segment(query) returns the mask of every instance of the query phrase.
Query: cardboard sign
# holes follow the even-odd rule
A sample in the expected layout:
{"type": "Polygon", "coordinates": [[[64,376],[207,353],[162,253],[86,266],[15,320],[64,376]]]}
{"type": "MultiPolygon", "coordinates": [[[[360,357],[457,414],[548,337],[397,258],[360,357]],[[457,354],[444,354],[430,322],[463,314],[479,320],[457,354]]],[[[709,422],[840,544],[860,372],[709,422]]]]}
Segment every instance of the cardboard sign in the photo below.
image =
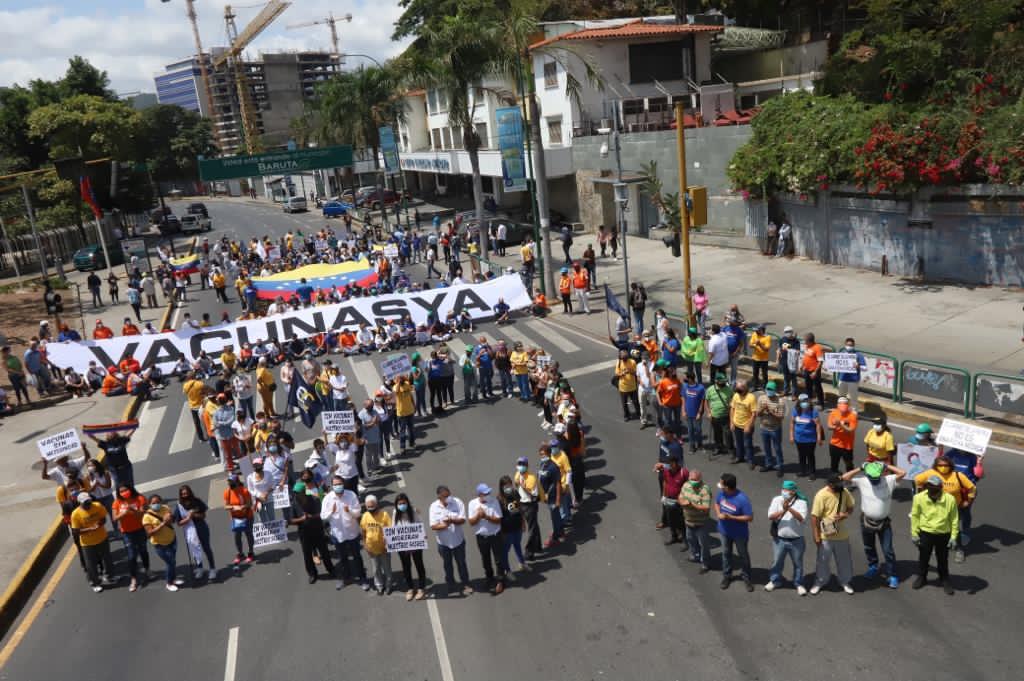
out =
{"type": "Polygon", "coordinates": [[[328,434],[345,433],[352,433],[356,432],[355,414],[350,410],[345,411],[324,411],[321,413],[322,417],[323,431],[328,434]]]}
{"type": "Polygon", "coordinates": [[[428,547],[425,530],[423,523],[411,523],[382,528],[388,553],[415,550],[426,550],[428,547]]]}
{"type": "Polygon", "coordinates": [[[399,256],[399,247],[395,244],[386,244],[383,249],[384,256],[390,259],[397,259],[399,256]]]}
{"type": "Polygon", "coordinates": [[[286,521],[282,519],[266,522],[257,522],[253,524],[254,547],[258,548],[279,543],[283,543],[288,540],[286,521]]]}
{"type": "Polygon", "coordinates": [[[409,356],[403,353],[390,355],[381,362],[381,374],[385,381],[400,375],[412,373],[412,365],[409,356]]]}
{"type": "Polygon", "coordinates": [[[282,510],[289,509],[291,505],[290,497],[288,489],[286,487],[277,489],[273,493],[271,499],[275,510],[282,510]]]}
{"type": "Polygon", "coordinates": [[[832,373],[856,373],[858,369],[857,355],[850,353],[824,353],[824,369],[832,373]]]}
{"type": "Polygon", "coordinates": [[[794,374],[798,372],[801,354],[799,350],[793,349],[788,349],[786,355],[787,361],[787,365],[789,372],[794,374]]]}
{"type": "Polygon", "coordinates": [[[948,418],[944,418],[935,442],[948,447],[958,449],[981,456],[985,454],[993,430],[987,428],[957,421],[948,418]]]}
{"type": "Polygon", "coordinates": [[[79,451],[81,448],[81,443],[76,429],[70,429],[59,433],[48,436],[37,441],[37,446],[42,457],[48,461],[53,461],[63,456],[67,456],[79,451]]]}
{"type": "Polygon", "coordinates": [[[896,466],[908,472],[905,479],[913,483],[915,476],[931,468],[938,453],[938,448],[933,446],[922,446],[903,443],[897,446],[896,466]]]}
{"type": "Polygon", "coordinates": [[[547,355],[537,355],[535,358],[536,365],[540,368],[545,368],[550,365],[552,360],[551,356],[547,355]]]}

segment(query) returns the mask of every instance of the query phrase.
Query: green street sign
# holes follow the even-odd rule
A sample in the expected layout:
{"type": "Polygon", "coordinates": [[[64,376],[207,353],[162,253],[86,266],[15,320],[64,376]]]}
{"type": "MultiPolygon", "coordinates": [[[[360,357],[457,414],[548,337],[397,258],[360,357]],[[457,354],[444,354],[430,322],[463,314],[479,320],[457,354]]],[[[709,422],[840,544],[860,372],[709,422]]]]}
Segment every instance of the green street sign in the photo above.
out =
{"type": "Polygon", "coordinates": [[[344,145],[313,148],[292,151],[284,151],[254,155],[198,160],[200,176],[203,181],[210,181],[252,177],[267,175],[284,175],[307,170],[351,166],[353,162],[352,146],[344,145]]]}

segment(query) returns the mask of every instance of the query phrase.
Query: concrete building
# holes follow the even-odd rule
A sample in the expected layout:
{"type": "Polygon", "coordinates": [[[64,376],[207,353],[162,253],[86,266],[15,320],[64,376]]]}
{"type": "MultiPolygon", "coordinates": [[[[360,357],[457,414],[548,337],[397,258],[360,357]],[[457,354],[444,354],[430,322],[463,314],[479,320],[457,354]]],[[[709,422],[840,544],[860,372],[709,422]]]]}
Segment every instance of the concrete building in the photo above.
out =
{"type": "Polygon", "coordinates": [[[156,74],[154,78],[158,103],[176,105],[199,113],[204,116],[210,116],[202,84],[198,60],[193,57],[165,66],[164,72],[156,74]]]}

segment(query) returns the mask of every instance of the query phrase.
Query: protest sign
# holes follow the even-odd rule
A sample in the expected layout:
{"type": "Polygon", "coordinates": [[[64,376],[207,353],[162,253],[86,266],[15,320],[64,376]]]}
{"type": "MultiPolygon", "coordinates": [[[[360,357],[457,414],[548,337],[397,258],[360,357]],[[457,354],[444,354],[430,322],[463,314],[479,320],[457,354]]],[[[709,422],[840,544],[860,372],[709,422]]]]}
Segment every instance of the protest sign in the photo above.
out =
{"type": "Polygon", "coordinates": [[[931,468],[938,453],[938,448],[933,446],[925,446],[906,444],[897,445],[896,466],[908,472],[905,479],[913,483],[915,476],[931,468]]]}
{"type": "Polygon", "coordinates": [[[552,360],[551,356],[547,355],[537,355],[535,358],[536,365],[540,368],[545,368],[550,365],[552,360]]]}
{"type": "Polygon", "coordinates": [[[258,522],[253,524],[254,547],[258,548],[287,541],[287,530],[286,521],[282,519],[265,522],[258,522]]]}
{"type": "Polygon", "coordinates": [[[856,373],[858,369],[857,355],[852,353],[824,353],[824,369],[832,373],[856,373]]]}
{"type": "Polygon", "coordinates": [[[274,509],[279,510],[289,509],[291,505],[290,496],[287,487],[277,489],[273,492],[272,499],[274,509]]]}
{"type": "Polygon", "coordinates": [[[956,421],[948,418],[944,418],[936,439],[938,444],[983,456],[987,448],[992,433],[992,429],[956,421]]]}
{"type": "Polygon", "coordinates": [[[81,443],[76,429],[71,429],[49,436],[37,441],[37,446],[42,457],[48,461],[53,461],[63,456],[71,455],[81,449],[81,443]]]}
{"type": "Polygon", "coordinates": [[[800,351],[795,349],[787,349],[787,366],[790,373],[797,373],[799,368],[800,356],[800,351]]]}
{"type": "Polygon", "coordinates": [[[354,412],[350,410],[345,411],[324,411],[321,413],[324,432],[328,434],[345,433],[356,433],[355,416],[354,412]]]}
{"type": "Polygon", "coordinates": [[[423,523],[408,523],[383,528],[386,546],[389,553],[394,553],[399,551],[420,550],[426,550],[428,546],[423,523]]]}
{"type": "Polygon", "coordinates": [[[384,246],[383,251],[384,256],[390,259],[397,259],[399,256],[399,249],[397,244],[388,244],[384,246]]]}
{"type": "Polygon", "coordinates": [[[381,375],[386,380],[392,379],[399,375],[412,373],[412,367],[410,357],[403,353],[389,355],[386,359],[381,362],[381,375]]]}

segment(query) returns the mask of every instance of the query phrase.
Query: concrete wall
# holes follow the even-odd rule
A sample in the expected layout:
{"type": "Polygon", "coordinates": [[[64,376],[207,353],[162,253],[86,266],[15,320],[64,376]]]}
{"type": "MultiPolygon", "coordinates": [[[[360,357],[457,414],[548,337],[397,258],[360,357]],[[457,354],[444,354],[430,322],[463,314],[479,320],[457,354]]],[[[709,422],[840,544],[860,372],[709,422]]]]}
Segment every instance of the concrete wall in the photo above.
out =
{"type": "MultiPolygon", "coordinates": [[[[749,126],[729,126],[686,130],[687,164],[687,181],[689,185],[702,185],[708,187],[709,201],[709,231],[745,234],[745,204],[738,196],[730,193],[726,170],[736,149],[748,140],[751,134],[749,126]]],[[[675,130],[625,134],[620,138],[623,171],[637,173],[652,159],[657,162],[659,175],[667,193],[675,193],[678,182],[675,130]]],[[[604,210],[599,206],[600,194],[582,186],[602,170],[614,173],[615,165],[614,150],[605,158],[600,157],[600,146],[608,140],[603,136],[574,138],[572,149],[574,166],[576,170],[580,217],[588,229],[593,229],[603,221],[604,210]]],[[[637,214],[629,220],[631,232],[638,231],[637,214]]]]}
{"type": "Polygon", "coordinates": [[[975,284],[1024,286],[1024,196],[1007,188],[988,187],[960,195],[918,196],[913,204],[909,199],[879,198],[851,191],[823,193],[803,198],[791,195],[778,196],[771,213],[777,220],[783,211],[794,228],[794,247],[797,254],[828,263],[880,271],[884,257],[890,274],[975,284]],[[910,220],[912,207],[915,217],[923,220],[910,220]]]}
{"type": "Polygon", "coordinates": [[[826,39],[799,45],[776,49],[737,53],[715,53],[712,57],[713,70],[732,82],[744,82],[775,78],[785,75],[806,73],[821,70],[828,56],[828,45],[826,39]]]}

